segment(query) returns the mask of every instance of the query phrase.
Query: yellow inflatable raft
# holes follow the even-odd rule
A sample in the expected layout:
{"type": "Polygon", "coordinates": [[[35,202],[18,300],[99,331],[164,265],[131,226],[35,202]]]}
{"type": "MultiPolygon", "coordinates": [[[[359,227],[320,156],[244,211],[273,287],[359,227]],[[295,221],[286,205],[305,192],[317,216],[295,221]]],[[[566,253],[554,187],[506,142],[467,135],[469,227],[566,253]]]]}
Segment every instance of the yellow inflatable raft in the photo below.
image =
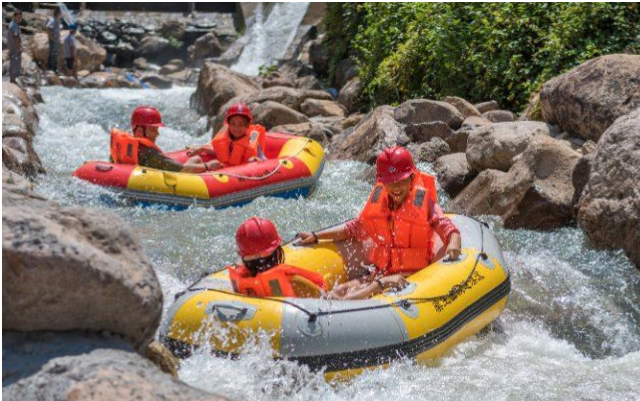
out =
{"type": "MultiPolygon", "coordinates": [[[[457,215],[449,215],[462,233],[462,256],[456,261],[439,260],[408,278],[409,285],[399,292],[386,292],[367,300],[349,301],[333,301],[316,298],[256,298],[233,293],[226,270],[205,276],[178,295],[161,330],[161,338],[174,354],[184,357],[203,345],[210,348],[214,354],[236,356],[246,351],[245,345],[259,337],[258,332],[266,332],[275,357],[297,361],[315,370],[324,370],[326,379],[346,378],[359,374],[362,370],[382,366],[401,358],[413,358],[417,361],[427,361],[442,355],[454,345],[477,332],[497,318],[505,307],[510,289],[510,277],[496,239],[486,226],[474,219],[457,215]]],[[[361,266],[361,254],[347,244],[322,242],[312,247],[288,244],[284,247],[286,263],[322,273],[330,287],[347,280],[348,272],[361,266]]]]}

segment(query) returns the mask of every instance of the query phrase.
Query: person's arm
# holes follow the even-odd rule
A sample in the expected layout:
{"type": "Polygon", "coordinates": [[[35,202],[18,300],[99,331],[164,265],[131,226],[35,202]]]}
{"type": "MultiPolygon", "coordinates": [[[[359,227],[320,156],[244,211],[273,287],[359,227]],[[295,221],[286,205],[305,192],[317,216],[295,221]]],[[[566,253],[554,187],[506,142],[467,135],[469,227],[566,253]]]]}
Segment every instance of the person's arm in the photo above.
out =
{"type": "Polygon", "coordinates": [[[48,37],[48,39],[50,42],[54,40],[53,37],[53,25],[52,21],[48,21],[46,26],[46,30],[48,37]]]}
{"type": "Polygon", "coordinates": [[[399,274],[377,278],[373,275],[363,277],[363,278],[352,280],[337,287],[327,295],[327,299],[346,300],[351,300],[366,299],[379,294],[388,289],[403,289],[407,284],[406,278],[399,274]]]}
{"type": "Polygon", "coordinates": [[[445,216],[444,213],[439,205],[434,203],[432,206],[432,215],[429,221],[431,226],[442,240],[446,248],[446,253],[450,259],[456,260],[459,256],[461,251],[461,238],[459,230],[448,217],[445,216]]]}
{"type": "Polygon", "coordinates": [[[357,220],[352,220],[340,225],[316,232],[301,232],[296,235],[300,240],[300,244],[304,245],[316,243],[319,240],[330,240],[338,242],[355,237],[354,232],[357,228],[353,226],[358,224],[357,220]]]}

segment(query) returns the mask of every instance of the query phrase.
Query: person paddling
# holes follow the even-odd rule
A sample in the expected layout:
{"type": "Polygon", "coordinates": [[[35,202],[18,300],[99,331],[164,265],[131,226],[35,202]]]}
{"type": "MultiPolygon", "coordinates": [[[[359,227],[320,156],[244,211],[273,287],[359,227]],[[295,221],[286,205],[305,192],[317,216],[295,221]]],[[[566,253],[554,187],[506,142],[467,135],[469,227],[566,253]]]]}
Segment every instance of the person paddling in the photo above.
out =
{"type": "Polygon", "coordinates": [[[258,217],[251,217],[243,222],[239,227],[236,233],[236,240],[239,256],[243,259],[241,263],[227,267],[232,286],[235,292],[246,295],[261,297],[281,296],[286,297],[316,297],[320,295],[320,291],[326,288],[323,275],[285,264],[284,252],[281,246],[282,240],[277,231],[275,226],[271,221],[258,217]]]}
{"type": "Polygon", "coordinates": [[[338,241],[354,239],[365,243],[368,262],[374,266],[371,273],[335,287],[327,297],[337,299],[359,299],[366,298],[389,288],[402,288],[406,283],[404,278],[428,266],[433,260],[434,233],[438,235],[444,244],[447,256],[451,259],[457,259],[461,250],[461,240],[459,231],[438,205],[434,177],[417,170],[410,154],[404,147],[396,146],[384,150],[376,160],[377,182],[373,189],[363,210],[357,218],[339,226],[318,232],[299,232],[300,244],[311,244],[323,239],[338,241]]]}
{"type": "Polygon", "coordinates": [[[220,164],[218,167],[229,166],[235,166],[265,160],[264,152],[266,137],[266,130],[263,126],[256,124],[252,124],[253,120],[253,116],[248,106],[240,102],[229,107],[225,115],[225,124],[221,130],[215,135],[210,145],[206,145],[195,149],[191,149],[190,154],[193,155],[193,161],[199,161],[199,155],[207,155],[216,158],[220,164]]]}
{"type": "Polygon", "coordinates": [[[133,130],[133,134],[113,128],[111,132],[110,156],[112,163],[140,165],[151,168],[175,172],[200,173],[212,170],[218,165],[214,161],[206,163],[195,163],[189,160],[184,165],[164,155],[162,151],[155,143],[159,135],[159,128],[164,126],[161,115],[158,110],[150,106],[139,106],[133,112],[131,118],[131,126],[133,130]]]}

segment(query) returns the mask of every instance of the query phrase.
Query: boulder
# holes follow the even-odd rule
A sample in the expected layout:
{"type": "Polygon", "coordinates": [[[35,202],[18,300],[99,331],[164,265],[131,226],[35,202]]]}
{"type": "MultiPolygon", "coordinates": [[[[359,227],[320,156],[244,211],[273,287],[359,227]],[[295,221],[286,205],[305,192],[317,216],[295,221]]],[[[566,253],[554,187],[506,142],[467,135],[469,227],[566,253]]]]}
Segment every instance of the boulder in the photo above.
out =
{"type": "Polygon", "coordinates": [[[429,122],[442,121],[452,128],[455,129],[459,128],[463,120],[462,115],[455,107],[450,104],[443,102],[424,99],[414,99],[403,103],[394,110],[394,118],[399,122],[405,124],[416,124],[429,122]]]}
{"type": "Polygon", "coordinates": [[[292,88],[295,87],[295,83],[291,77],[286,74],[282,74],[278,71],[274,71],[265,77],[258,77],[258,80],[261,84],[263,88],[278,87],[276,86],[288,87],[292,88]]]}
{"type": "Polygon", "coordinates": [[[406,147],[413,156],[415,162],[424,162],[433,163],[440,157],[449,153],[450,149],[446,142],[442,139],[438,137],[433,137],[430,141],[418,144],[412,143],[406,147]]]}
{"type": "Polygon", "coordinates": [[[348,113],[356,112],[360,107],[362,103],[361,96],[363,88],[360,78],[356,76],[349,80],[340,90],[337,102],[344,106],[348,113]]]}
{"type": "Polygon", "coordinates": [[[511,111],[505,110],[493,110],[482,113],[482,117],[489,121],[493,123],[504,122],[512,122],[516,120],[515,115],[511,111]]]}
{"type": "Polygon", "coordinates": [[[290,124],[297,124],[307,122],[309,121],[305,115],[282,104],[271,101],[266,101],[252,107],[255,123],[265,126],[268,130],[275,126],[290,124]]]}
{"type": "Polygon", "coordinates": [[[202,59],[210,57],[218,57],[223,53],[223,48],[218,38],[213,31],[202,36],[196,40],[192,46],[189,46],[189,58],[194,62],[199,59],[202,59]]]}
{"type": "Polygon", "coordinates": [[[371,164],[375,163],[378,154],[386,148],[395,145],[405,145],[410,142],[409,138],[405,135],[401,126],[394,118],[394,109],[389,106],[379,106],[374,109],[365,116],[355,127],[347,129],[341,134],[333,137],[329,149],[330,152],[328,156],[331,159],[348,159],[355,160],[371,164]]]}
{"type": "Polygon", "coordinates": [[[344,86],[350,80],[357,76],[357,71],[356,64],[353,60],[349,59],[344,59],[337,63],[335,70],[335,87],[339,88],[344,86]]]}
{"type": "Polygon", "coordinates": [[[566,73],[552,79],[544,84],[540,96],[542,112],[545,121],[557,125],[564,131],[568,131],[571,135],[598,142],[602,134],[616,119],[629,113],[640,106],[640,55],[622,54],[614,54],[596,58],[586,62],[566,73]]]}
{"type": "Polygon", "coordinates": [[[516,163],[506,172],[490,169],[482,171],[449,205],[452,212],[473,215],[493,214],[502,216],[506,228],[551,229],[569,224],[573,220],[572,203],[575,190],[572,181],[572,173],[581,156],[563,142],[544,135],[537,135],[524,151],[516,163]]]}
{"type": "Polygon", "coordinates": [[[440,138],[446,140],[453,134],[453,130],[445,123],[441,121],[434,121],[436,122],[431,122],[407,125],[405,128],[405,134],[410,138],[412,142],[422,143],[423,142],[427,142],[433,138],[440,138]]]}
{"type": "Polygon", "coordinates": [[[133,63],[134,67],[140,70],[145,70],[149,69],[150,66],[148,61],[143,57],[138,57],[133,60],[133,63]]]}
{"type": "Polygon", "coordinates": [[[173,84],[171,80],[166,77],[162,77],[157,75],[147,75],[140,80],[145,83],[149,84],[156,88],[161,89],[166,89],[171,88],[173,84]]]}
{"type": "Polygon", "coordinates": [[[158,36],[151,35],[147,35],[142,38],[138,49],[138,53],[143,57],[149,60],[157,57],[171,50],[171,45],[168,39],[163,38],[158,36]]]}
{"type": "Polygon", "coordinates": [[[276,126],[274,126],[269,130],[273,132],[278,132],[287,133],[299,136],[305,136],[312,128],[313,123],[309,122],[304,122],[306,123],[287,124],[276,126]]]}
{"type": "Polygon", "coordinates": [[[481,171],[487,169],[495,169],[503,171],[508,171],[514,163],[514,158],[525,150],[532,139],[537,135],[548,136],[558,134],[554,127],[546,123],[529,121],[497,123],[486,126],[481,126],[471,131],[467,140],[467,158],[472,169],[476,171],[481,171]]]}
{"type": "Polygon", "coordinates": [[[574,216],[578,216],[580,199],[582,196],[584,189],[588,182],[595,153],[588,153],[579,160],[572,174],[572,182],[575,190],[572,203],[574,206],[574,216]]]}
{"type": "Polygon", "coordinates": [[[299,89],[320,90],[322,86],[319,80],[315,76],[311,75],[306,76],[297,78],[296,79],[293,86],[299,89]]]}
{"type": "Polygon", "coordinates": [[[446,96],[443,101],[452,105],[459,111],[463,119],[474,116],[479,117],[481,114],[473,105],[464,99],[459,97],[451,96],[446,96]]]}
{"type": "Polygon", "coordinates": [[[133,399],[146,400],[203,401],[222,401],[227,399],[192,387],[161,371],[142,356],[126,350],[95,346],[89,352],[53,358],[47,361],[38,372],[3,388],[3,398],[14,400],[127,400],[133,399]]]}
{"type": "Polygon", "coordinates": [[[473,105],[481,114],[490,111],[499,109],[499,105],[496,101],[492,100],[493,101],[488,101],[480,103],[473,105]]]}
{"type": "Polygon", "coordinates": [[[165,38],[173,38],[180,41],[184,39],[185,35],[185,25],[183,22],[176,20],[169,20],[163,22],[160,28],[160,34],[165,38]]]}
{"type": "Polygon", "coordinates": [[[85,77],[79,80],[81,86],[87,88],[141,88],[140,84],[137,80],[127,79],[125,75],[122,75],[116,72],[99,71],[92,73],[85,77]]]}
{"type": "Polygon", "coordinates": [[[300,110],[306,115],[310,117],[317,116],[317,115],[324,116],[333,116],[344,117],[345,113],[344,109],[337,103],[333,101],[329,100],[325,100],[309,98],[302,102],[300,106],[300,110]]]}
{"type": "Polygon", "coordinates": [[[167,75],[175,73],[180,71],[184,69],[184,66],[177,65],[172,63],[168,63],[161,67],[159,71],[159,74],[163,75],[167,75]]]}
{"type": "Polygon", "coordinates": [[[454,153],[439,157],[434,163],[433,168],[437,175],[438,183],[452,198],[458,195],[477,175],[469,166],[465,153],[454,153]]]}
{"type": "Polygon", "coordinates": [[[201,68],[196,90],[191,98],[191,105],[197,109],[201,114],[205,114],[209,116],[213,116],[221,110],[222,106],[230,100],[238,97],[256,92],[260,89],[259,85],[251,78],[243,74],[237,73],[222,65],[208,62],[201,68]]]}
{"type": "Polygon", "coordinates": [[[622,248],[633,263],[640,269],[640,194],[638,187],[640,172],[640,107],[629,114],[618,119],[604,132],[593,155],[589,178],[579,203],[578,222],[594,245],[601,248],[622,248]]]}
{"type": "Polygon", "coordinates": [[[453,132],[449,137],[445,139],[452,152],[466,152],[467,146],[467,140],[470,132],[472,132],[476,127],[483,126],[487,126],[491,124],[491,122],[481,117],[476,116],[466,117],[459,129],[453,132]]]}
{"type": "Polygon", "coordinates": [[[131,228],[119,217],[105,211],[72,207],[64,207],[33,194],[14,191],[3,186],[2,206],[3,292],[3,330],[36,331],[44,330],[61,331],[73,330],[108,331],[122,336],[139,350],[151,341],[160,321],[162,310],[162,294],[157,277],[131,228]]]}
{"type": "Polygon", "coordinates": [[[331,56],[329,49],[323,44],[324,35],[319,35],[311,44],[309,48],[309,60],[312,65],[314,70],[320,75],[323,76],[327,74],[328,72],[330,56],[331,56]]]}
{"type": "Polygon", "coordinates": [[[148,359],[162,371],[171,375],[176,378],[178,378],[178,370],[180,366],[179,360],[162,344],[158,340],[153,340],[146,348],[143,355],[148,359]]]}

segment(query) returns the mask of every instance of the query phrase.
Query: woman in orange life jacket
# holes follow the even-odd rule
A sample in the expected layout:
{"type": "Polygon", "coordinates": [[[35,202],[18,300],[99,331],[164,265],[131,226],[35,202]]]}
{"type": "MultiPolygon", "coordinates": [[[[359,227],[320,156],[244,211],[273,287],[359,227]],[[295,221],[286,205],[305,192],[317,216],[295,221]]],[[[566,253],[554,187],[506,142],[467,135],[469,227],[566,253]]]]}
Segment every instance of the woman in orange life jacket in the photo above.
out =
{"type": "Polygon", "coordinates": [[[221,130],[215,135],[210,145],[206,145],[198,148],[190,149],[190,154],[192,157],[187,161],[198,162],[202,161],[201,156],[207,155],[215,157],[218,161],[217,168],[221,168],[225,166],[235,166],[263,160],[266,159],[263,152],[265,147],[266,131],[263,126],[256,124],[252,124],[253,118],[252,114],[248,106],[241,103],[230,105],[225,115],[225,124],[221,130]]]}
{"type": "Polygon", "coordinates": [[[274,225],[271,221],[257,217],[251,217],[243,222],[239,227],[236,233],[236,241],[238,249],[238,253],[242,259],[242,263],[227,267],[234,291],[245,295],[261,297],[279,296],[288,297],[295,297],[301,295],[295,292],[299,285],[294,288],[294,280],[312,288],[319,294],[320,289],[325,290],[324,278],[321,274],[284,264],[284,253],[281,246],[282,241],[274,225]]]}
{"type": "Polygon", "coordinates": [[[132,112],[131,123],[133,134],[113,128],[111,132],[110,157],[113,163],[131,164],[175,172],[200,173],[211,170],[215,167],[215,163],[189,162],[182,164],[164,155],[161,150],[155,143],[159,133],[159,128],[165,126],[162,122],[161,115],[157,109],[149,106],[139,106],[132,112]]]}
{"type": "Polygon", "coordinates": [[[338,241],[354,239],[364,242],[368,261],[373,264],[374,270],[370,274],[335,287],[327,297],[337,299],[362,299],[381,292],[387,288],[402,288],[406,283],[404,278],[429,265],[433,258],[433,233],[437,234],[445,245],[448,259],[457,259],[460,254],[461,240],[459,231],[437,204],[435,181],[432,176],[422,173],[415,168],[412,157],[406,149],[396,146],[385,150],[378,156],[376,164],[378,182],[373,189],[363,210],[357,218],[339,226],[318,232],[302,232],[298,234],[301,244],[310,244],[322,239],[338,241]]]}

